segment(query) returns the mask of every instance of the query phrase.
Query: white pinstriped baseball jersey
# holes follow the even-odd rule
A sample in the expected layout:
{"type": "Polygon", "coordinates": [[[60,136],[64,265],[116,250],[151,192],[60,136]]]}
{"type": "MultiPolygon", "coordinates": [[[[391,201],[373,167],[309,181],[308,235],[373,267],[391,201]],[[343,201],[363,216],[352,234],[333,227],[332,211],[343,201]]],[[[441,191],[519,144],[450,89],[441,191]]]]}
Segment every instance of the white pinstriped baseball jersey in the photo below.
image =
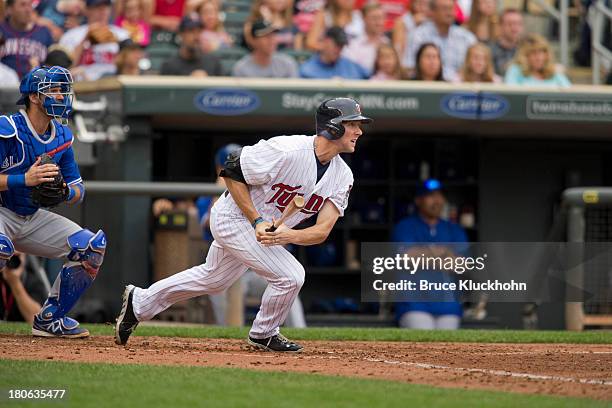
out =
{"type": "MultiPolygon", "coordinates": [[[[262,297],[262,303],[249,333],[252,338],[264,339],[279,333],[279,327],[284,321],[304,282],[305,269],[294,256],[281,246],[266,247],[257,242],[254,230],[229,193],[223,195],[216,203],[211,212],[211,230],[215,240],[212,244],[205,263],[160,280],[147,289],[135,288],[132,302],[136,317],[141,321],[149,320],[174,303],[204,294],[218,293],[228,288],[249,268],[267,280],[268,285],[262,297]]],[[[260,215],[267,221],[279,218],[284,208],[297,194],[303,195],[306,203],[304,209],[287,220],[285,225],[292,227],[319,211],[326,200],[330,200],[343,216],[348,203],[348,198],[353,182],[352,171],[338,155],[334,157],[322,178],[317,182],[317,167],[314,149],[315,136],[280,136],[243,148],[240,158],[243,175],[249,186],[251,198],[260,215]]]]}
{"type": "MultiPolygon", "coordinates": [[[[250,187],[250,195],[255,207],[264,220],[278,219],[286,207],[297,194],[305,198],[305,205],[303,209],[286,220],[285,224],[290,228],[318,212],[326,200],[331,200],[342,216],[348,204],[348,197],[353,184],[353,175],[351,170],[340,156],[335,156],[331,161],[329,167],[317,184],[317,165],[314,150],[315,136],[294,135],[276,137],[266,140],[260,140],[256,145],[244,147],[240,156],[241,168],[245,179],[250,187]]],[[[243,218],[242,213],[230,194],[223,194],[211,211],[243,218]]]]}

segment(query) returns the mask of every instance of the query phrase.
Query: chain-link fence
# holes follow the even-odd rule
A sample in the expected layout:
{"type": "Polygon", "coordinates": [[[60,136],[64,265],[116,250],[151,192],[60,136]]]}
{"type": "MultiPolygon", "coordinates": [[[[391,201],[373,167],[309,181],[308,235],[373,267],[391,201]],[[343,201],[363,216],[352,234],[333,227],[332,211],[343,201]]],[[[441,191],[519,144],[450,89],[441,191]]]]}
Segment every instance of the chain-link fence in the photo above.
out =
{"type": "Polygon", "coordinates": [[[612,245],[612,188],[597,187],[567,189],[563,194],[563,202],[568,210],[567,227],[567,242],[584,243],[579,251],[574,250],[572,256],[576,258],[570,276],[567,276],[567,282],[575,287],[583,288],[584,292],[592,295],[580,302],[567,302],[566,307],[566,327],[571,330],[581,330],[586,326],[612,326],[612,251],[602,249],[608,244],[612,245]]]}

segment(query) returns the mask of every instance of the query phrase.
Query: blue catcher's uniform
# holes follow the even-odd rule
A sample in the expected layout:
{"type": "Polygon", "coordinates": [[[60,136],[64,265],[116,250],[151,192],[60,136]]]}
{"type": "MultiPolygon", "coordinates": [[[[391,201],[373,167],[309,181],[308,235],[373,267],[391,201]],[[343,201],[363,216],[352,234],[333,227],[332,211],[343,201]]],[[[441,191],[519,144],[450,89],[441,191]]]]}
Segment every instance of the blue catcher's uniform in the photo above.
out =
{"type": "MultiPolygon", "coordinates": [[[[49,131],[42,136],[37,135],[35,131],[30,128],[29,120],[25,114],[20,112],[10,116],[0,116],[0,160],[0,174],[24,174],[43,153],[47,153],[51,155],[54,161],[58,166],[66,183],[72,185],[82,182],[78,166],[75,160],[72,147],[73,135],[69,128],[52,119],[49,131]]],[[[22,216],[31,215],[39,209],[30,200],[31,187],[17,187],[0,193],[0,199],[1,205],[22,216]]]]}
{"type": "Polygon", "coordinates": [[[95,278],[102,263],[106,247],[106,237],[102,230],[94,233],[57,214],[38,207],[31,199],[31,187],[26,186],[25,174],[44,152],[52,157],[70,190],[67,200],[74,202],[75,195],[80,193],[79,202],[84,196],[84,188],[72,147],[73,137],[69,128],[59,122],[70,115],[72,108],[72,79],[68,70],[60,67],[41,67],[30,71],[24,78],[20,86],[22,97],[18,103],[22,103],[33,93],[43,97],[41,107],[46,115],[52,118],[44,135],[38,135],[24,110],[9,116],[0,116],[0,175],[8,176],[7,181],[8,190],[0,191],[0,270],[16,250],[48,258],[65,258],[66,262],[57,277],[47,299],[39,313],[35,316],[32,331],[33,335],[47,337],[85,337],[90,334],[87,330],[80,327],[77,321],[66,316],[95,278]]]}

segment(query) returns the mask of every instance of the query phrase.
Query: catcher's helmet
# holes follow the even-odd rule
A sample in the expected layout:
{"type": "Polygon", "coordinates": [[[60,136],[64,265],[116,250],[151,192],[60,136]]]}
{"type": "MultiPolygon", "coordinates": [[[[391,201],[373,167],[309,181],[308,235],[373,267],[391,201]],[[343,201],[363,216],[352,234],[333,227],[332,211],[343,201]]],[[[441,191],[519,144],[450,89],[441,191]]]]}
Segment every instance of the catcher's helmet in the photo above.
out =
{"type": "Polygon", "coordinates": [[[59,120],[66,119],[71,115],[72,111],[73,94],[72,89],[73,80],[71,74],[67,69],[57,66],[48,67],[42,66],[33,69],[24,76],[20,84],[19,90],[22,95],[17,102],[18,105],[24,104],[29,94],[40,94],[44,96],[43,107],[48,115],[59,120]],[[57,98],[61,95],[62,99],[57,98]]]}
{"type": "Polygon", "coordinates": [[[331,140],[336,140],[341,138],[345,134],[345,129],[341,122],[355,121],[359,121],[363,123],[369,123],[373,120],[362,115],[359,104],[352,98],[336,98],[325,100],[318,108],[316,114],[316,130],[318,135],[321,135],[331,140]]]}
{"type": "Polygon", "coordinates": [[[228,158],[231,154],[235,154],[241,151],[242,146],[232,143],[222,147],[216,152],[215,157],[215,166],[223,166],[228,158]]]}

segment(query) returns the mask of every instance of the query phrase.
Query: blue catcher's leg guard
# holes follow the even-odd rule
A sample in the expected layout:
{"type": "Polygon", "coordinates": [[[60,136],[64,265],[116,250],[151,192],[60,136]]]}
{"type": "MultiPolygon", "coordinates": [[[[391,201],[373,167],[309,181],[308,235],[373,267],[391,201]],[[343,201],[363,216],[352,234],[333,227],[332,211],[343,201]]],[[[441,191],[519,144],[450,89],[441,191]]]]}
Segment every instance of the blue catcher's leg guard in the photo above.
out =
{"type": "Polygon", "coordinates": [[[0,234],[0,271],[6,266],[7,261],[13,256],[15,250],[12,242],[9,237],[1,233],[0,234]]]}
{"type": "Polygon", "coordinates": [[[71,250],[67,257],[69,261],[64,265],[53,286],[51,292],[40,313],[35,317],[32,332],[34,336],[51,337],[85,337],[90,334],[87,330],[79,327],[79,323],[75,320],[66,316],[84,292],[92,283],[96,277],[103,260],[106,247],[106,238],[104,233],[101,229],[95,234],[86,228],[68,237],[68,244],[71,250]]]}

